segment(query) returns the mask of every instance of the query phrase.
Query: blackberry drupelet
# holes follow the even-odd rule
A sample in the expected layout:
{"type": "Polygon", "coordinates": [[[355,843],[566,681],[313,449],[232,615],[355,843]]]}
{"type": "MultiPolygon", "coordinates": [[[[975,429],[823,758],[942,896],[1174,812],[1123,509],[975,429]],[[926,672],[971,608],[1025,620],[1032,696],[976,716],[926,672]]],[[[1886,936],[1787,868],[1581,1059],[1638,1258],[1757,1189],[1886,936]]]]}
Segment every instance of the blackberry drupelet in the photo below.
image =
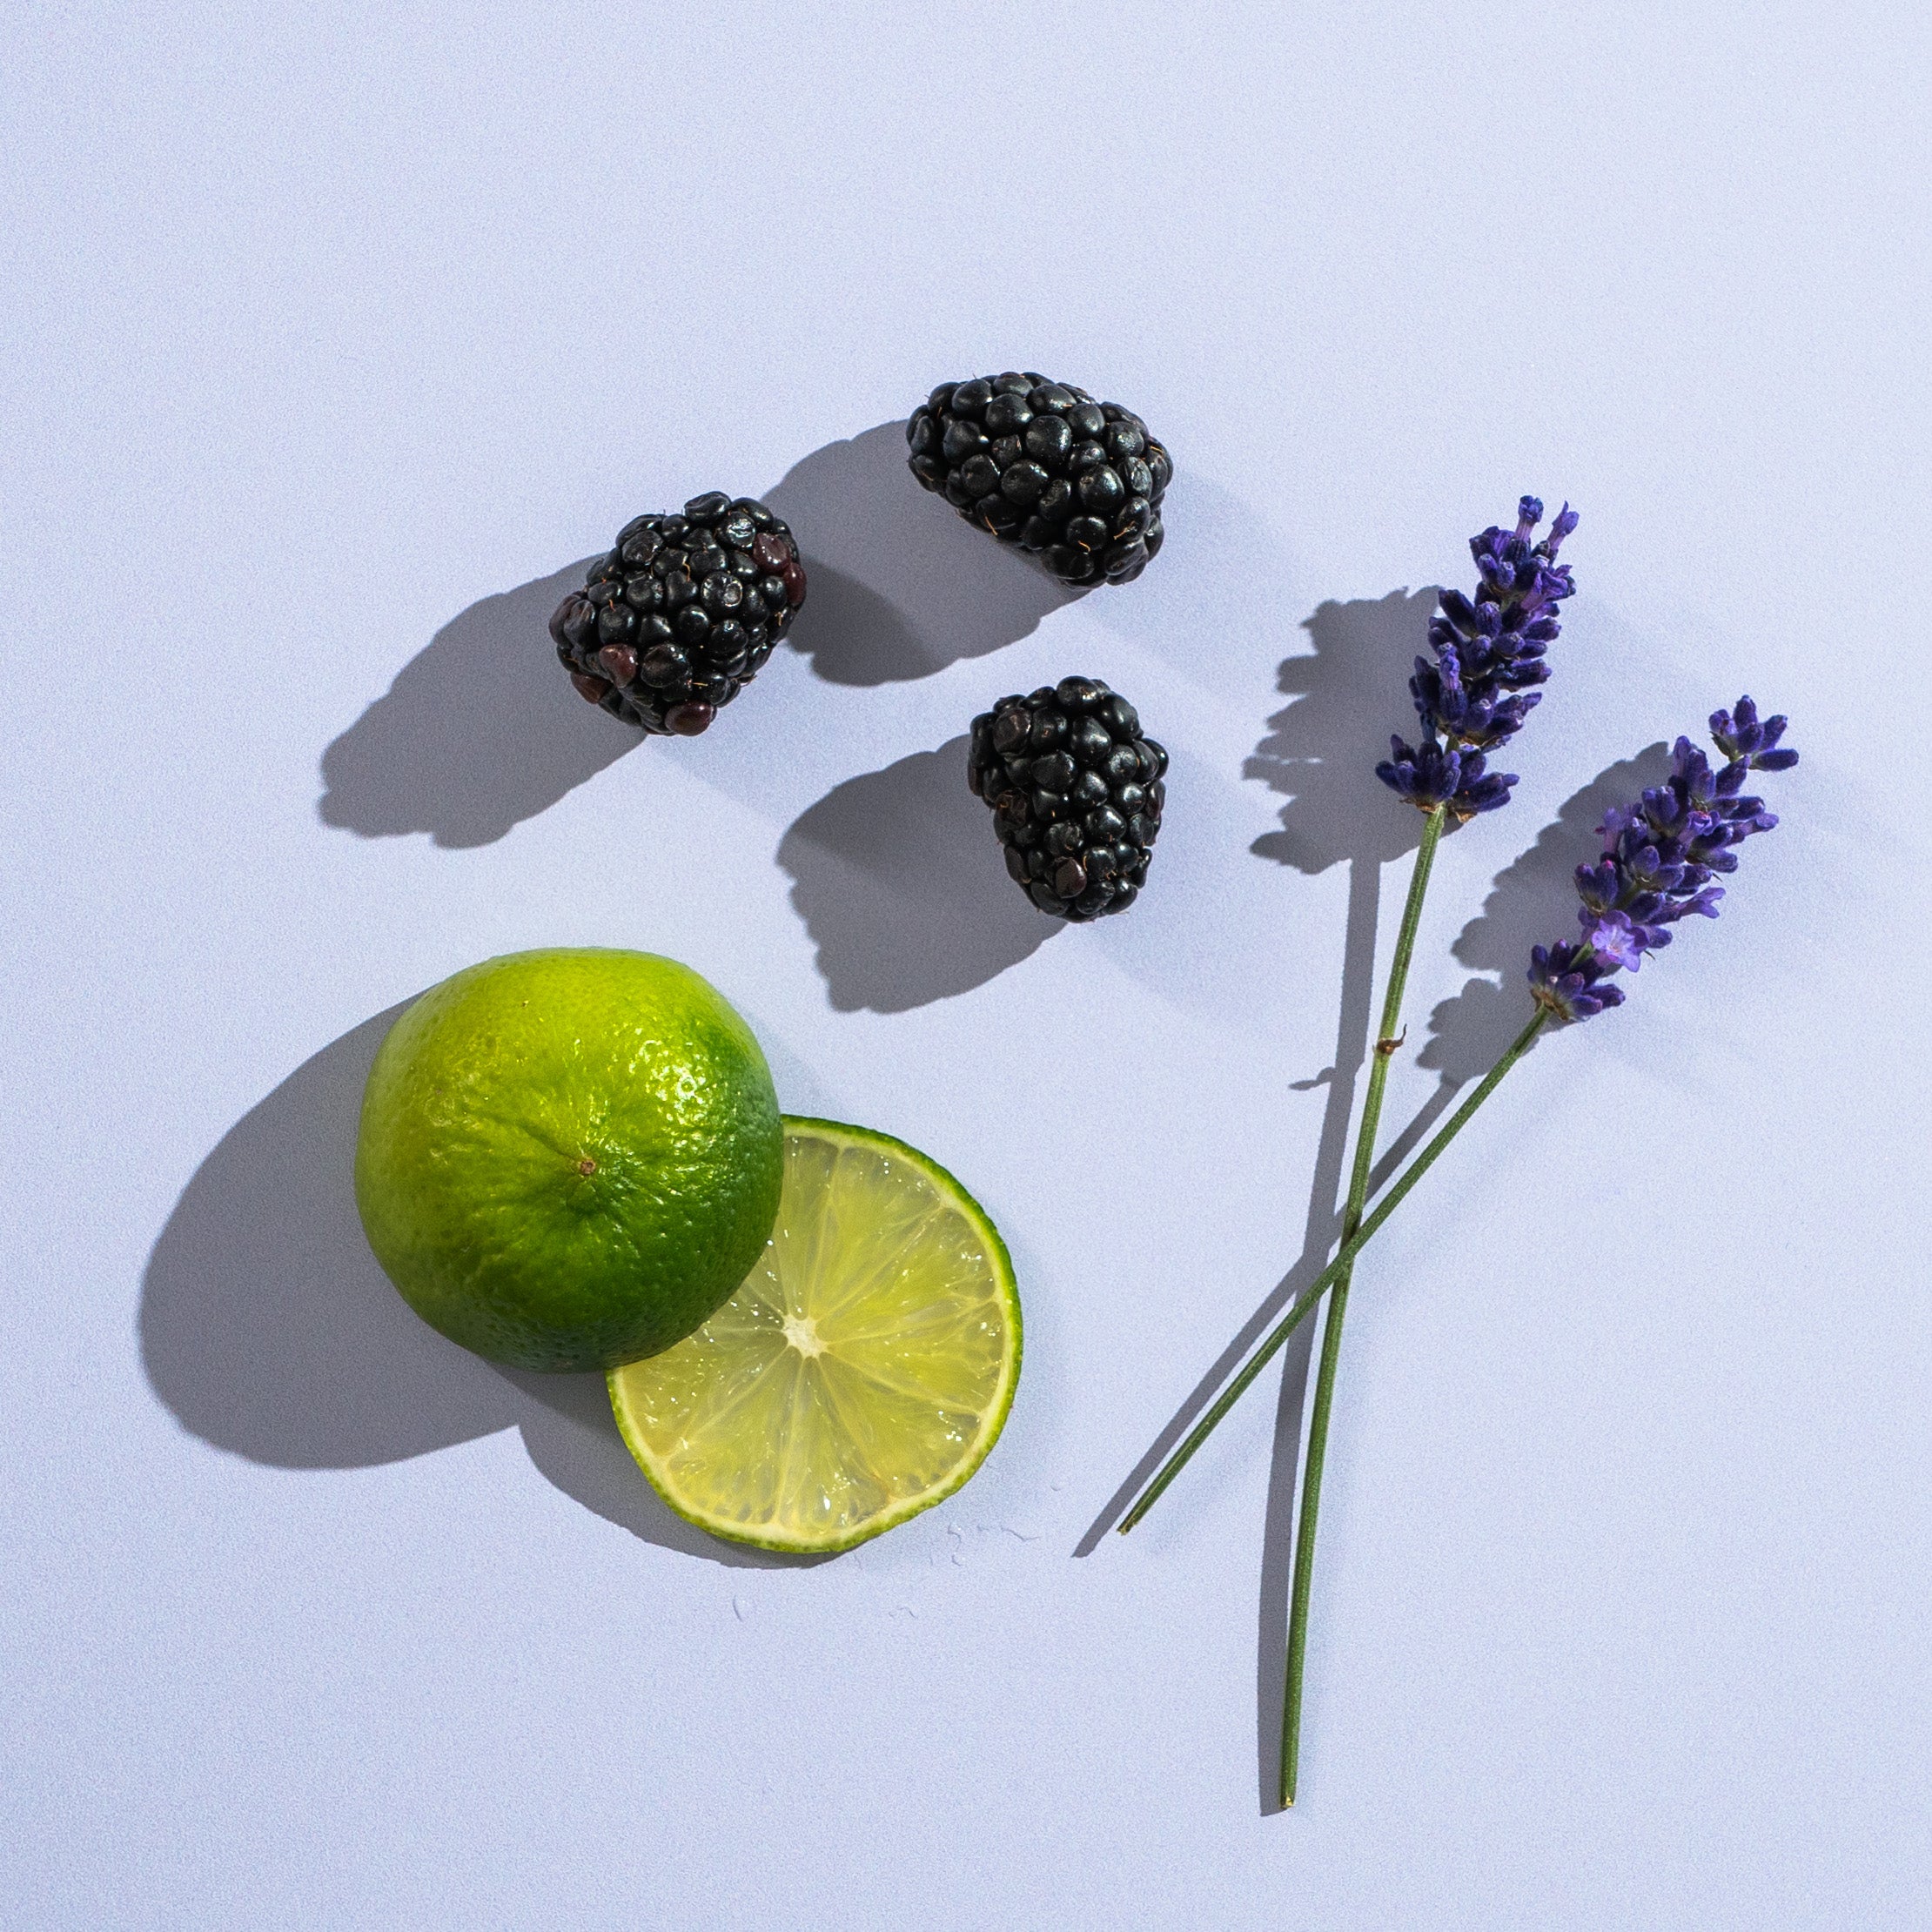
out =
{"type": "Polygon", "coordinates": [[[566,596],[549,623],[559,656],[580,694],[622,721],[653,734],[701,734],[765,663],[805,595],[805,576],[798,548],[787,526],[761,503],[713,492],[687,502],[681,514],[640,516],[621,530],[612,552],[590,568],[584,590],[566,596]]]}
{"type": "Polygon", "coordinates": [[[1070,676],[1025,696],[1008,696],[971,723],[968,785],[991,808],[1009,872],[1043,912],[1079,922],[1126,909],[1144,884],[1164,805],[1167,753],[1144,735],[1133,706],[1099,681],[1070,676]]]}
{"type": "Polygon", "coordinates": [[[937,387],[908,422],[909,465],[923,487],[945,497],[966,520],[1031,553],[1052,575],[1070,585],[1130,581],[1159,549],[1164,535],[1158,508],[1172,473],[1170,456],[1133,413],[1032,372],[1010,372],[937,387]]]}

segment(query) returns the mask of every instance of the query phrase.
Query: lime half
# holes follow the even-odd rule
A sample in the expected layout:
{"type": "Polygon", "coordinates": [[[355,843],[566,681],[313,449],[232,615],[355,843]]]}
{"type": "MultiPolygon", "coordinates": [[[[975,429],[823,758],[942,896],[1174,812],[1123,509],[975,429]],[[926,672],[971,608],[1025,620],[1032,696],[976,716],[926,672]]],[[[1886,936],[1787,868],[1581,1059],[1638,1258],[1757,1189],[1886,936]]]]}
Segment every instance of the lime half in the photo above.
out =
{"type": "Polygon", "coordinates": [[[1009,1254],[991,1221],[951,1176],[916,1150],[887,1136],[825,1121],[786,1116],[783,1183],[776,1225],[760,1260],[723,1306],[690,1336],[664,1352],[612,1370],[607,1379],[618,1426],[650,1482],[676,1513],[720,1536],[775,1550],[839,1552],[882,1533],[955,1492],[977,1468],[999,1435],[1012,1400],[1022,1356],[1021,1313],[1009,1254]]]}

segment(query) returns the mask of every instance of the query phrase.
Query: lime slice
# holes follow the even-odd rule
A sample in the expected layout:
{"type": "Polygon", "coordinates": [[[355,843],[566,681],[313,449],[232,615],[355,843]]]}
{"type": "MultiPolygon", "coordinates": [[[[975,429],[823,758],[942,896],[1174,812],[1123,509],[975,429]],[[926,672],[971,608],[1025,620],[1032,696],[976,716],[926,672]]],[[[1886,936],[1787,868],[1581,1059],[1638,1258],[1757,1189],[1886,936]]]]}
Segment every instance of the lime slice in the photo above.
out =
{"type": "Polygon", "coordinates": [[[1022,1360],[1021,1315],[1010,1258],[992,1222],[949,1174],[912,1148],[887,1136],[825,1121],[785,1117],[784,1177],[776,1225],[760,1260],[723,1306],[689,1337],[661,1352],[610,1371],[608,1383],[617,1424],[649,1481],[676,1513],[720,1536],[780,1551],[828,1553],[846,1549],[896,1526],[953,1493],[977,1469],[1002,1431],[1022,1360]]]}

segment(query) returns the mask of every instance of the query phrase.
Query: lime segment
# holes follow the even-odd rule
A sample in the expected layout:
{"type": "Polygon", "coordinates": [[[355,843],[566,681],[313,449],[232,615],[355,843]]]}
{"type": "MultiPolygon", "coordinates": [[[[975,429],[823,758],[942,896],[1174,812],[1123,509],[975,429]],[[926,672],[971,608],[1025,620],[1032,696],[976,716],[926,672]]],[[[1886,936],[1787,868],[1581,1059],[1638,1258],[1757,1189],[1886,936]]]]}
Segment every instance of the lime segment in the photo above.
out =
{"type": "Polygon", "coordinates": [[[647,1477],[674,1512],[718,1535],[775,1549],[829,1553],[876,1535],[953,1493],[976,1471],[998,1436],[1011,1402],[1021,1360],[1021,1313],[1010,1258],[993,1224],[951,1176],[915,1150],[887,1136],[822,1121],[786,1117],[783,1184],[776,1224],[761,1258],[722,1308],[674,1347],[613,1370],[607,1378],[617,1424],[647,1477]]]}

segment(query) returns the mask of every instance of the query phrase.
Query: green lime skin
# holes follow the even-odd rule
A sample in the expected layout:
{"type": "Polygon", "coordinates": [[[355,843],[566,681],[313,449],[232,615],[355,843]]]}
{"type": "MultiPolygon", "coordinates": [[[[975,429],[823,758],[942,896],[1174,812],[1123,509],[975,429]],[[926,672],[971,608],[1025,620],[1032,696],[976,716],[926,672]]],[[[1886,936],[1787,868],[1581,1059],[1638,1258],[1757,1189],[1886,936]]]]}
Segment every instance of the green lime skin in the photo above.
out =
{"type": "Polygon", "coordinates": [[[779,1209],[784,1134],[769,1070],[751,1030],[705,979],[673,960],[629,950],[536,950],[494,958],[456,974],[422,996],[399,1018],[379,1050],[364,1095],[355,1166],[356,1201],[372,1252],[412,1308],[447,1338],[498,1363],[540,1372],[607,1370],[668,1348],[700,1326],[727,1300],[761,1256],[779,1209]]]}

